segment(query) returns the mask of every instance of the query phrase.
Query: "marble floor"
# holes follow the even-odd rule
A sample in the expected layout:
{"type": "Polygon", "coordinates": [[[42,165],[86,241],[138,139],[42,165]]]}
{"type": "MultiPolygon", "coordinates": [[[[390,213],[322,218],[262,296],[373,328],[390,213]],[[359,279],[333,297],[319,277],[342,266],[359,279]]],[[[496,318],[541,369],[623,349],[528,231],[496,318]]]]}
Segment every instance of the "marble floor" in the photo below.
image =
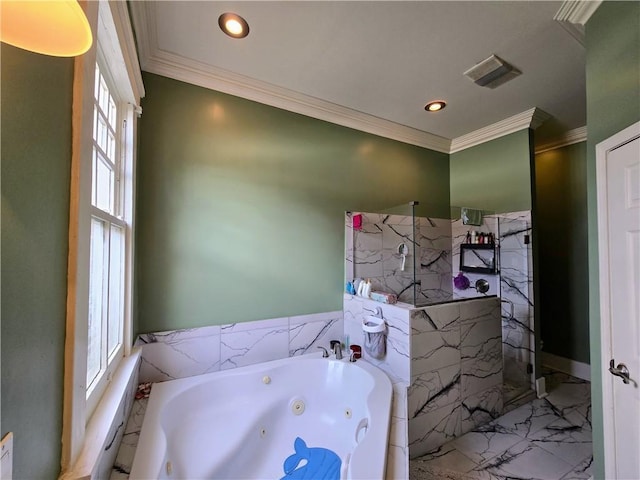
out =
{"type": "Polygon", "coordinates": [[[549,480],[590,479],[592,458],[590,383],[562,373],[544,370],[549,395],[542,399],[535,399],[509,412],[490,423],[474,430],[442,446],[438,450],[410,462],[410,480],[470,480],[539,479],[549,480]]]}

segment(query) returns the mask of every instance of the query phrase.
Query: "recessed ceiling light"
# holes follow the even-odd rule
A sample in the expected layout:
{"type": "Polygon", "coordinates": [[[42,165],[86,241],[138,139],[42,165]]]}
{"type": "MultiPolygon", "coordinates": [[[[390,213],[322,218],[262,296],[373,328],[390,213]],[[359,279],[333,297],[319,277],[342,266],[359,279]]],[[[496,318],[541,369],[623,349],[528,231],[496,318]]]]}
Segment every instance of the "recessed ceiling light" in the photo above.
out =
{"type": "Polygon", "coordinates": [[[436,112],[441,110],[445,108],[446,106],[446,102],[442,101],[433,101],[431,102],[430,102],[424,107],[426,111],[432,112],[436,112]]]}
{"type": "Polygon", "coordinates": [[[245,19],[235,13],[227,12],[220,15],[218,22],[219,26],[224,33],[233,38],[245,38],[249,33],[249,26],[245,19]]]}

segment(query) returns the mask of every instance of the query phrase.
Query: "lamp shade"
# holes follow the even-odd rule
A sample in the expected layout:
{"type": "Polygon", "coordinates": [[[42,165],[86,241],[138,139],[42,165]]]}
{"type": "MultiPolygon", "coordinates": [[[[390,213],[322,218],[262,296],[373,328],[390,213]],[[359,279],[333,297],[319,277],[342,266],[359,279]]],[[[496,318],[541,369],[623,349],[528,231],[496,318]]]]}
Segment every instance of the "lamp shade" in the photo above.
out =
{"type": "Polygon", "coordinates": [[[87,19],[81,7],[76,0],[34,1],[25,0],[21,1],[1,0],[0,5],[1,24],[0,35],[1,41],[29,51],[53,56],[66,57],[71,57],[83,54],[90,48],[93,40],[91,29],[87,19]]]}

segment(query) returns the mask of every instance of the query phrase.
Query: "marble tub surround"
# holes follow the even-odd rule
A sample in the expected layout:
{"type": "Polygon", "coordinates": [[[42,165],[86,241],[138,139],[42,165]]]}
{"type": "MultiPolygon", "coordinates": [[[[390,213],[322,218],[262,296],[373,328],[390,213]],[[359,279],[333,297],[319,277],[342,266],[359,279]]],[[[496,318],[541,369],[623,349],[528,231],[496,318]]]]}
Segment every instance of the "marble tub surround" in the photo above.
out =
{"type": "Polygon", "coordinates": [[[328,347],[331,339],[344,339],[343,311],[329,312],[197,328],[139,335],[135,343],[143,348],[140,369],[140,382],[158,382],[202,374],[316,351],[318,346],[328,347]]]}
{"type": "Polygon", "coordinates": [[[367,361],[377,366],[385,372],[391,380],[393,385],[393,401],[387,460],[386,478],[390,480],[395,479],[407,478],[409,453],[408,440],[407,389],[410,380],[409,335],[409,317],[412,306],[404,303],[399,303],[392,305],[382,304],[369,299],[348,294],[344,294],[344,334],[351,344],[364,345],[364,333],[362,329],[362,324],[367,315],[375,315],[381,309],[383,317],[387,325],[387,347],[385,356],[382,360],[371,359],[363,349],[363,359],[358,361],[367,361]]]}
{"type": "Polygon", "coordinates": [[[125,437],[125,426],[131,414],[139,381],[139,359],[136,358],[134,367],[131,375],[128,380],[125,392],[119,403],[107,438],[107,442],[104,447],[98,463],[94,478],[108,478],[110,474],[120,448],[125,437]]]}
{"type": "MultiPolygon", "coordinates": [[[[128,480],[131,469],[141,430],[148,401],[148,398],[134,399],[132,408],[124,429],[123,437],[109,477],[112,480],[128,480]]],[[[107,476],[103,476],[102,478],[107,478],[107,476]]]]}
{"type": "Polygon", "coordinates": [[[412,310],[410,314],[411,334],[411,382],[408,393],[409,441],[410,457],[420,456],[459,436],[463,433],[500,415],[503,407],[502,396],[502,357],[500,311],[500,299],[492,297],[442,304],[412,310]]]}
{"type": "Polygon", "coordinates": [[[547,371],[544,376],[553,375],[548,382],[550,395],[543,399],[536,399],[485,425],[478,427],[422,457],[411,462],[410,475],[411,480],[425,480],[435,478],[446,478],[454,480],[471,479],[506,479],[510,478],[529,479],[589,479],[591,475],[592,452],[589,383],[563,374],[558,375],[547,371]]]}
{"type": "Polygon", "coordinates": [[[363,348],[363,358],[385,371],[394,384],[403,384],[408,387],[410,375],[409,352],[409,317],[411,306],[400,302],[394,305],[384,304],[368,299],[344,293],[344,336],[349,338],[350,344],[364,345],[364,333],[362,329],[362,325],[368,315],[375,316],[379,310],[387,325],[387,345],[385,358],[379,360],[369,357],[363,348]]]}
{"type": "Polygon", "coordinates": [[[442,301],[451,298],[451,244],[450,221],[445,219],[359,212],[362,217],[362,228],[353,229],[351,212],[345,215],[345,262],[346,282],[356,278],[371,279],[372,289],[396,294],[400,302],[413,304],[417,301],[424,304],[442,301]],[[400,244],[405,244],[407,248],[404,271],[402,267],[402,257],[398,249],[400,244]]]}

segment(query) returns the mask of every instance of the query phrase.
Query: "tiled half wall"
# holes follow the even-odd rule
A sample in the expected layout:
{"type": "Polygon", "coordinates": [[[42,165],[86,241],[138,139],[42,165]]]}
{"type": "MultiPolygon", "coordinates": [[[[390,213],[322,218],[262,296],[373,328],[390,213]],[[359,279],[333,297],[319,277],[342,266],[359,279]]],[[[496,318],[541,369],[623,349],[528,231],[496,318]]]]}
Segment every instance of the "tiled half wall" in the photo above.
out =
{"type": "Polygon", "coordinates": [[[218,371],[317,351],[318,346],[328,347],[331,339],[343,340],[343,311],[330,312],[197,328],[157,333],[141,334],[135,344],[142,346],[142,357],[140,371],[140,382],[158,382],[218,371]]]}
{"type": "Polygon", "coordinates": [[[408,421],[409,453],[412,458],[426,454],[454,438],[499,416],[503,408],[502,385],[502,348],[500,312],[500,298],[494,297],[454,302],[412,310],[410,315],[411,333],[411,382],[408,392],[408,421]]]}

